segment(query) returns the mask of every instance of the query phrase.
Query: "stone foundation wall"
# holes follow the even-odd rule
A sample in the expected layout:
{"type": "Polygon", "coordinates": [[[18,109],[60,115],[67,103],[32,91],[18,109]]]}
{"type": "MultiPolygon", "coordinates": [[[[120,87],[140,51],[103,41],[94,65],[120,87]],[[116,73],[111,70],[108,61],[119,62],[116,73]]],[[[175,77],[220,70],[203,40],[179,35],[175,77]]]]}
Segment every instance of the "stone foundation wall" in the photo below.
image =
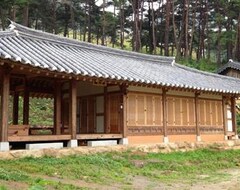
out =
{"type": "Polygon", "coordinates": [[[182,152],[199,149],[200,148],[207,148],[211,147],[212,148],[221,150],[230,149],[240,149],[240,140],[234,140],[230,141],[221,141],[212,143],[208,142],[208,143],[200,142],[190,143],[186,142],[172,143],[164,144],[164,143],[144,145],[130,145],[126,146],[122,145],[103,147],[79,147],[73,148],[53,149],[31,150],[14,150],[6,152],[0,152],[0,159],[16,159],[26,157],[34,157],[36,158],[46,156],[50,156],[59,158],[60,157],[68,156],[73,155],[92,154],[115,151],[120,152],[128,151],[137,152],[141,151],[143,152],[166,153],[177,151],[182,151],[182,152]]]}

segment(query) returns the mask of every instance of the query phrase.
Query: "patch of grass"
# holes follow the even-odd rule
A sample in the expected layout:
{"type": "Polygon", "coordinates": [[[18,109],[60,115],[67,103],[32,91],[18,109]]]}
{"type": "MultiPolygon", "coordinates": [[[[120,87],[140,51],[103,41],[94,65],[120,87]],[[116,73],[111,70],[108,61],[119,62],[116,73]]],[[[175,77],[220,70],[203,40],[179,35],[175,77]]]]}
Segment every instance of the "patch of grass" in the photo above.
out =
{"type": "Polygon", "coordinates": [[[210,149],[204,149],[187,152],[175,152],[166,154],[158,153],[127,152],[119,153],[114,152],[89,155],[81,155],[69,156],[61,158],[46,157],[40,158],[25,158],[16,160],[0,161],[0,179],[10,181],[22,181],[27,183],[30,185],[30,189],[41,189],[50,186],[56,189],[78,189],[75,185],[64,184],[48,179],[44,179],[44,176],[51,176],[58,179],[83,180],[92,183],[104,184],[108,185],[114,183],[119,183],[123,185],[128,185],[132,183],[132,178],[135,176],[143,176],[148,178],[151,180],[159,180],[163,182],[176,181],[195,181],[197,180],[208,181],[220,179],[229,176],[222,174],[219,170],[231,168],[238,168],[240,163],[240,150],[219,150],[215,148],[210,149]],[[42,177],[39,178],[29,177],[38,175],[42,177]]]}

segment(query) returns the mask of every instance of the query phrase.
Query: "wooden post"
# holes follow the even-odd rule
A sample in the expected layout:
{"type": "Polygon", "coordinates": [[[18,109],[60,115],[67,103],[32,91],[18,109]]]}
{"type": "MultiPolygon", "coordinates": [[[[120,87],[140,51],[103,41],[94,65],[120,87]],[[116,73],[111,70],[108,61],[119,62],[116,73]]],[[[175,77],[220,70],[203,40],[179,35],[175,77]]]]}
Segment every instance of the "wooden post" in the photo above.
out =
{"type": "Polygon", "coordinates": [[[25,81],[25,87],[24,96],[23,111],[23,123],[24,125],[28,125],[29,123],[29,90],[27,81],[25,81]]]}
{"type": "Polygon", "coordinates": [[[195,93],[195,114],[196,128],[196,139],[197,141],[201,141],[200,131],[199,120],[199,93],[195,93]]]}
{"type": "Polygon", "coordinates": [[[62,116],[61,111],[61,103],[62,99],[61,96],[62,98],[61,91],[61,82],[57,81],[55,81],[54,100],[54,131],[56,135],[60,135],[61,133],[61,125],[62,121],[61,114],[62,116]]]}
{"type": "Polygon", "coordinates": [[[71,135],[71,136],[72,139],[76,139],[76,123],[77,119],[76,121],[77,109],[77,82],[76,80],[72,80],[70,81],[69,90],[69,127],[71,135]]]}
{"type": "Polygon", "coordinates": [[[228,140],[227,133],[227,117],[226,112],[227,114],[226,105],[226,99],[223,95],[222,100],[222,110],[223,124],[224,136],[225,140],[228,140]]]}
{"type": "Polygon", "coordinates": [[[237,129],[236,114],[236,102],[235,97],[231,97],[231,105],[232,119],[232,123],[233,131],[235,135],[236,139],[237,137],[237,129]]]}
{"type": "Polygon", "coordinates": [[[122,93],[122,103],[121,107],[122,111],[122,133],[124,138],[128,137],[127,136],[127,96],[126,87],[125,85],[121,87],[122,91],[121,89],[122,93]]]}
{"type": "Polygon", "coordinates": [[[108,86],[104,87],[104,133],[108,133],[109,132],[108,128],[109,130],[109,120],[108,105],[108,92],[107,87],[108,86]]]}
{"type": "Polygon", "coordinates": [[[163,89],[162,96],[162,102],[163,118],[163,132],[164,140],[163,138],[164,143],[168,143],[167,128],[167,102],[166,93],[166,89],[163,89]]]}
{"type": "Polygon", "coordinates": [[[19,104],[19,93],[18,92],[14,92],[13,101],[13,125],[18,125],[18,118],[19,104]]]}
{"type": "Polygon", "coordinates": [[[7,142],[8,140],[8,115],[9,99],[10,81],[10,72],[8,69],[4,69],[3,73],[2,74],[2,80],[1,97],[1,115],[0,138],[0,142],[7,142]]]}

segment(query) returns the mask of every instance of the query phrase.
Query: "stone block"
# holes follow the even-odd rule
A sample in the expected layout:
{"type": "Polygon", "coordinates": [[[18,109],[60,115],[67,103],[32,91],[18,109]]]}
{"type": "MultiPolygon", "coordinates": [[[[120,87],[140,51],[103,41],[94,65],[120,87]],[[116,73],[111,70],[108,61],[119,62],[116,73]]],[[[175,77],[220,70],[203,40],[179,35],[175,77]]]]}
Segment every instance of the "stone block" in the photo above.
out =
{"type": "Polygon", "coordinates": [[[69,141],[68,142],[67,147],[73,148],[78,147],[78,140],[77,139],[73,139],[69,141]]]}
{"type": "Polygon", "coordinates": [[[46,149],[51,148],[58,149],[63,148],[63,143],[61,142],[57,142],[59,143],[42,143],[30,144],[26,144],[26,149],[29,150],[33,150],[46,149]]]}
{"type": "Polygon", "coordinates": [[[100,146],[113,146],[117,145],[117,140],[99,140],[97,141],[89,141],[88,140],[87,145],[91,147],[100,146]]]}
{"type": "Polygon", "coordinates": [[[119,140],[119,144],[124,145],[128,145],[128,138],[123,138],[119,140]]]}
{"type": "Polygon", "coordinates": [[[0,151],[9,151],[10,150],[9,143],[10,142],[0,142],[0,151]]]}

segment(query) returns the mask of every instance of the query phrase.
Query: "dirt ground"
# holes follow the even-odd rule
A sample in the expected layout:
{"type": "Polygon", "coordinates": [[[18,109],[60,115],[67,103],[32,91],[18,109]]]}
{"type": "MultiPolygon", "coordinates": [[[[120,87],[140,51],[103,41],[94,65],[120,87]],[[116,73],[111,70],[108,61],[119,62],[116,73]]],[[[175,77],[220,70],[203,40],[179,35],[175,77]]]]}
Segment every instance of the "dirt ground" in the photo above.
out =
{"type": "MultiPolygon", "coordinates": [[[[66,184],[73,185],[80,188],[92,189],[103,190],[116,190],[120,189],[147,190],[240,190],[240,170],[234,169],[230,169],[221,171],[223,173],[228,173],[228,178],[214,180],[214,182],[207,180],[199,180],[202,182],[197,182],[191,183],[191,181],[175,182],[163,183],[159,181],[154,180],[154,181],[150,180],[147,178],[142,176],[138,176],[132,177],[128,184],[120,184],[104,185],[86,182],[81,180],[77,180],[61,179],[56,177],[42,176],[35,176],[51,181],[60,182],[66,184]]],[[[0,184],[6,187],[11,190],[21,189],[21,190],[30,188],[27,184],[18,182],[0,181],[0,184]]],[[[207,176],[199,176],[199,178],[207,178],[207,176]]],[[[53,190],[53,187],[49,187],[45,189],[53,190]]]]}

